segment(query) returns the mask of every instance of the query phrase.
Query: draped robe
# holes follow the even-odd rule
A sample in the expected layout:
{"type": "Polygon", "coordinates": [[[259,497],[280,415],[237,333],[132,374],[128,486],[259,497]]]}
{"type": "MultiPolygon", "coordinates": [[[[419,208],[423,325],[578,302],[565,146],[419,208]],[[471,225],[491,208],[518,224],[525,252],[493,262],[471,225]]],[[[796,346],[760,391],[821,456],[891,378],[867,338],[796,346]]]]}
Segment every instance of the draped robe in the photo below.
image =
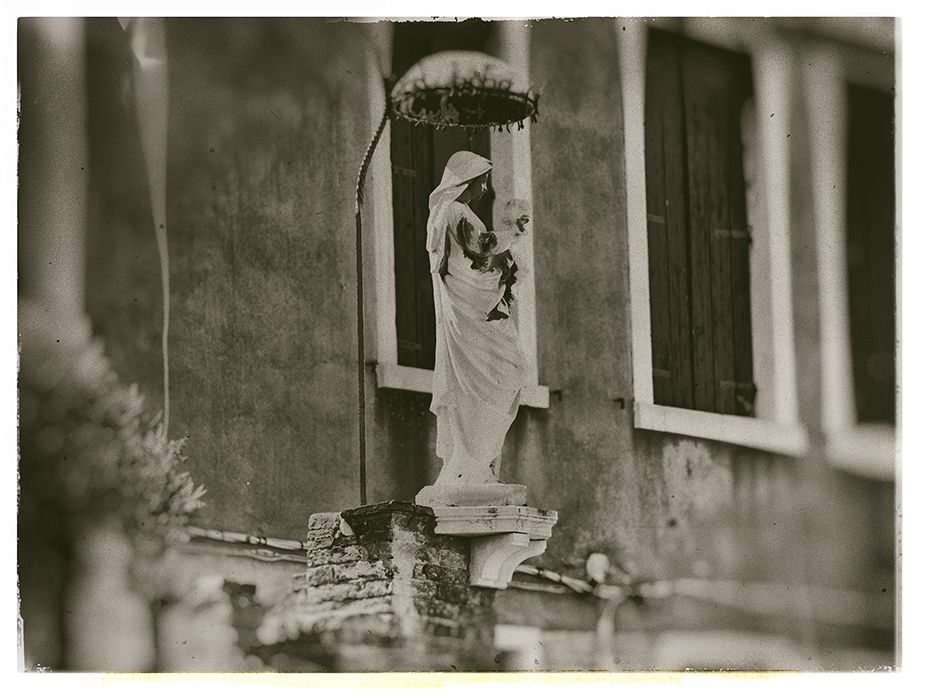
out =
{"type": "Polygon", "coordinates": [[[431,411],[437,416],[437,454],[445,463],[436,484],[481,484],[498,482],[498,465],[504,438],[517,413],[521,388],[525,383],[525,362],[515,324],[509,316],[509,286],[504,280],[512,275],[511,236],[487,231],[484,225],[467,205],[454,199],[440,201],[431,210],[431,222],[438,224],[432,231],[440,235],[431,245],[432,273],[436,314],[436,351],[431,411]]]}

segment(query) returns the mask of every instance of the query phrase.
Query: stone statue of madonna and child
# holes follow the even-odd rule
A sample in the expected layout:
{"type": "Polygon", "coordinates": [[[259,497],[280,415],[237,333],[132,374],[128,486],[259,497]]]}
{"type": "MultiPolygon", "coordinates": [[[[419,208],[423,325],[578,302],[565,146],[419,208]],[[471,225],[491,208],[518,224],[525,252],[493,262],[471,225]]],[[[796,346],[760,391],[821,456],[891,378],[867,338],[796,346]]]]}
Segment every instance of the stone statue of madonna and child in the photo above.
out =
{"type": "Polygon", "coordinates": [[[525,361],[515,322],[511,315],[517,269],[515,244],[525,235],[529,217],[527,203],[515,199],[504,205],[497,230],[489,231],[468,205],[485,194],[492,162],[472,152],[460,151],[450,157],[438,187],[430,194],[427,241],[434,292],[436,320],[436,350],[431,410],[437,417],[437,453],[444,465],[434,485],[423,488],[416,498],[417,503],[430,506],[464,506],[494,504],[520,505],[525,503],[525,487],[500,483],[500,458],[504,439],[516,416],[526,375],[525,361]]]}

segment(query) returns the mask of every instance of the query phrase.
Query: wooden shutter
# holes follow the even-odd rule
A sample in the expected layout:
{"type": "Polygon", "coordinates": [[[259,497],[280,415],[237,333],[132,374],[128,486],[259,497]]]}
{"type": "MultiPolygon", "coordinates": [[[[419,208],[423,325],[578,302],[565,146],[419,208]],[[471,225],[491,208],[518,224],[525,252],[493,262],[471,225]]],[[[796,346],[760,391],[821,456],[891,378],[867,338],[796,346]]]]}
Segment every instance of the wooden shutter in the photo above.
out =
{"type": "Polygon", "coordinates": [[[746,407],[736,399],[751,387],[750,318],[742,323],[742,306],[749,303],[748,270],[748,232],[744,216],[744,186],[741,156],[740,114],[744,100],[750,91],[747,87],[747,65],[741,56],[687,41],[682,59],[690,209],[694,386],[694,408],[726,414],[735,414],[746,407]],[[738,350],[746,357],[748,381],[736,376],[736,337],[740,340],[738,350]],[[733,203],[734,193],[743,198],[733,203]]]}
{"type": "Polygon", "coordinates": [[[733,99],[733,106],[728,111],[728,129],[731,134],[728,150],[729,202],[730,233],[729,237],[730,253],[730,270],[735,386],[735,414],[753,417],[756,394],[753,371],[752,332],[750,289],[750,254],[751,234],[747,219],[743,148],[741,134],[741,115],[742,107],[750,92],[750,67],[744,59],[738,66],[738,90],[733,99]]]}
{"type": "Polygon", "coordinates": [[[656,403],[686,408],[693,407],[689,289],[689,260],[685,180],[685,152],[680,80],[679,45],[671,36],[652,31],[647,68],[645,132],[650,298],[654,395],[656,403]]]}
{"type": "MultiPolygon", "coordinates": [[[[429,195],[439,182],[448,159],[455,151],[470,150],[490,159],[490,135],[488,131],[472,132],[451,128],[437,131],[434,127],[416,126],[404,121],[395,121],[391,124],[393,200],[393,220],[396,298],[396,324],[398,344],[398,364],[433,370],[435,347],[435,316],[432,282],[426,245],[426,228],[429,195]]],[[[493,196],[490,190],[473,209],[487,226],[491,229],[491,200],[493,196]]]]}
{"type": "Polygon", "coordinates": [[[750,91],[749,65],[745,57],[658,32],[651,32],[647,71],[646,110],[646,151],[654,395],[655,403],[728,414],[751,414],[753,399],[748,253],[749,236],[746,223],[741,137],[739,121],[742,106],[750,91]]]}
{"type": "Polygon", "coordinates": [[[398,346],[398,363],[407,366],[432,369],[434,364],[434,307],[426,243],[426,224],[428,213],[428,196],[433,187],[433,129],[415,126],[405,121],[396,120],[391,123],[391,146],[393,201],[393,224],[396,300],[396,322],[398,346]]]}

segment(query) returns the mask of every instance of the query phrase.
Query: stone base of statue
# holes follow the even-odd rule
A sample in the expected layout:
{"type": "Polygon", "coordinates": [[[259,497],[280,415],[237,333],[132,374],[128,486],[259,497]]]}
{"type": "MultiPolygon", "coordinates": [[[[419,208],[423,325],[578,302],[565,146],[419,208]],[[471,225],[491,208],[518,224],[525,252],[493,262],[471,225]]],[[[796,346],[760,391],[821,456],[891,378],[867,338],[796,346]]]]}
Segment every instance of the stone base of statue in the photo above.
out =
{"type": "Polygon", "coordinates": [[[423,488],[415,498],[415,504],[432,508],[436,519],[435,534],[470,538],[469,576],[471,585],[503,589],[507,587],[517,566],[527,559],[543,553],[557,519],[557,513],[526,506],[526,489],[524,485],[498,484],[460,484],[434,485],[423,488]]]}
{"type": "Polygon", "coordinates": [[[522,485],[495,483],[493,484],[458,484],[430,485],[423,488],[415,497],[415,504],[432,508],[445,507],[498,506],[526,506],[526,487],[522,485]]]}

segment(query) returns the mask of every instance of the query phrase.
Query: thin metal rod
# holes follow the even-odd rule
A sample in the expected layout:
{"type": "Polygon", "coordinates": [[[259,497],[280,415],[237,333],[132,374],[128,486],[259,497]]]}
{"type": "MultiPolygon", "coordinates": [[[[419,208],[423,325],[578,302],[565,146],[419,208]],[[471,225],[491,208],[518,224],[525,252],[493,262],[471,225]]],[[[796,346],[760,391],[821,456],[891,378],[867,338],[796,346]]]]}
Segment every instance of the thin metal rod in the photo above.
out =
{"type": "Polygon", "coordinates": [[[366,446],[366,398],[364,300],[363,267],[363,244],[361,210],[363,201],[363,187],[372,156],[388,119],[388,108],[383,113],[380,123],[366,151],[357,179],[355,205],[356,237],[356,275],[357,297],[357,361],[359,402],[358,403],[360,506],[367,504],[367,469],[366,446]]]}

